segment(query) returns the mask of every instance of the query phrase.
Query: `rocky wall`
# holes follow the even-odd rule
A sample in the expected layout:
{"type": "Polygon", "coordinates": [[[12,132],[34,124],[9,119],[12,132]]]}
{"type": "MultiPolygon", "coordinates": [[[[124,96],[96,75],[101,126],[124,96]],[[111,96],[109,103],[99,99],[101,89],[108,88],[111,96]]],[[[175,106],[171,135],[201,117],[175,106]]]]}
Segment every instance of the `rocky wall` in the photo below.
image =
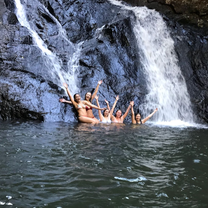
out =
{"type": "MultiPolygon", "coordinates": [[[[31,1],[27,10],[28,18],[33,24],[38,34],[50,50],[55,53],[62,62],[62,70],[67,71],[67,61],[71,54],[73,54],[75,49],[72,45],[84,41],[79,59],[79,67],[76,73],[78,87],[82,96],[87,92],[95,88],[98,80],[103,79],[103,83],[100,87],[99,92],[101,100],[108,99],[111,106],[114,101],[115,95],[119,94],[121,98],[116,108],[121,108],[123,112],[128,106],[130,99],[140,104],[147,92],[144,75],[140,69],[140,58],[138,54],[135,37],[132,31],[134,22],[134,15],[127,11],[125,15],[120,13],[118,7],[111,5],[108,1],[102,0],[83,1],[69,0],[62,0],[58,1],[50,0],[41,0],[39,1],[31,1]],[[56,22],[57,20],[66,32],[67,40],[59,36],[59,29],[56,22]],[[44,7],[46,8],[55,19],[48,15],[44,7]]],[[[15,6],[13,0],[1,0],[0,5],[0,92],[0,119],[4,120],[18,118],[53,121],[76,121],[72,106],[57,102],[59,98],[65,95],[56,78],[52,77],[40,50],[33,42],[31,35],[26,28],[20,25],[15,14],[15,6]]],[[[183,13],[177,6],[178,1],[160,1],[127,1],[133,4],[145,5],[161,12],[175,42],[175,47],[182,72],[185,77],[192,103],[197,119],[202,122],[208,122],[208,62],[208,46],[206,32],[206,21],[201,25],[189,21],[182,21],[183,13]]],[[[194,9],[199,17],[206,18],[206,6],[203,11],[198,7],[194,9]]],[[[129,115],[127,120],[131,120],[129,115]]]]}

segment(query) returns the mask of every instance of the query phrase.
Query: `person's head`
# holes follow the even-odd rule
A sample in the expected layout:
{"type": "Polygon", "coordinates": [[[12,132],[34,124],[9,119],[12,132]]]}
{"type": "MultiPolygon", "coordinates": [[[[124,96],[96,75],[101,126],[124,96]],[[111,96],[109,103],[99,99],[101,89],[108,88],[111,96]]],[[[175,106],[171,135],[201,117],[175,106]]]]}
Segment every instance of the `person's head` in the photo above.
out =
{"type": "Polygon", "coordinates": [[[120,109],[116,111],[115,116],[115,117],[120,118],[122,115],[122,111],[120,109]]]}
{"type": "Polygon", "coordinates": [[[78,103],[81,101],[81,98],[79,94],[77,93],[75,94],[74,95],[74,101],[78,103]]]}
{"type": "Polygon", "coordinates": [[[138,122],[142,121],[141,120],[141,116],[140,113],[137,113],[135,116],[135,120],[138,122]]]}
{"type": "Polygon", "coordinates": [[[91,92],[87,92],[85,95],[85,100],[90,101],[91,100],[91,96],[92,96],[91,92]]]}
{"type": "Polygon", "coordinates": [[[103,111],[103,116],[106,117],[108,117],[110,112],[108,111],[110,110],[106,109],[103,111]]]}

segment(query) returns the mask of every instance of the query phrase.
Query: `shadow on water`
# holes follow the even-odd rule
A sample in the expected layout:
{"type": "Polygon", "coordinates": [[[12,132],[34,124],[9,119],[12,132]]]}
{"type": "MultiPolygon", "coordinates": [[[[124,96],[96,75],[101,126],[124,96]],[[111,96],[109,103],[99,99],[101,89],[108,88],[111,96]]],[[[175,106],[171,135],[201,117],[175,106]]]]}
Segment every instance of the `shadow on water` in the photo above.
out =
{"type": "Polygon", "coordinates": [[[208,203],[207,195],[208,189],[208,129],[159,127],[150,125],[137,126],[133,125],[94,125],[71,123],[53,123],[19,122],[0,122],[0,155],[1,159],[0,166],[0,205],[10,205],[16,207],[136,207],[207,207],[208,203]]]}

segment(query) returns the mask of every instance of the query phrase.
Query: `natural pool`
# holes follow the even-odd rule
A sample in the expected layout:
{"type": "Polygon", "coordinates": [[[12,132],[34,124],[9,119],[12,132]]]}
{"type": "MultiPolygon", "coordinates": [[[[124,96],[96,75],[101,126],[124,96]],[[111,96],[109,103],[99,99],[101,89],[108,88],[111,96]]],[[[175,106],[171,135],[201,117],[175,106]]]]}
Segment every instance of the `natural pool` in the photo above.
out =
{"type": "Polygon", "coordinates": [[[16,207],[20,208],[29,207],[67,208],[96,207],[121,207],[125,208],[148,207],[197,207],[201,208],[208,207],[208,129],[200,129],[192,127],[181,128],[165,127],[149,124],[140,126],[130,125],[101,125],[93,126],[84,124],[21,122],[15,121],[11,122],[0,122],[0,207],[16,207]]]}

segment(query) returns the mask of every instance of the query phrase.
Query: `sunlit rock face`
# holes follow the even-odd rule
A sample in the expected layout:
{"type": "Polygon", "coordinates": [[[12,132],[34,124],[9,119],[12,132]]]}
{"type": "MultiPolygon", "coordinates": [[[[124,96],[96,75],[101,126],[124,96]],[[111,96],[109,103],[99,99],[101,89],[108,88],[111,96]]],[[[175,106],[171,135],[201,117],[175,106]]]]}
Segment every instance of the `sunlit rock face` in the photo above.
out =
{"type": "MultiPolygon", "coordinates": [[[[31,26],[41,39],[48,50],[55,54],[64,78],[68,84],[75,81],[77,87],[72,89],[72,93],[79,91],[83,99],[86,92],[96,87],[98,80],[103,79],[103,84],[99,87],[100,103],[104,107],[104,99],[108,99],[112,107],[116,94],[121,95],[117,107],[124,112],[129,105],[130,99],[136,102],[135,111],[142,102],[147,92],[145,75],[142,70],[142,62],[133,29],[135,22],[135,16],[131,11],[121,12],[119,8],[105,0],[80,1],[72,0],[57,1],[53,0],[39,0],[27,2],[26,13],[31,26]],[[67,77],[64,72],[70,74],[72,66],[70,61],[71,57],[76,57],[76,64],[74,75],[67,77]],[[79,56],[75,56],[78,44],[81,44],[79,56]]],[[[62,88],[62,81],[59,74],[55,72],[51,63],[34,41],[32,34],[27,28],[22,26],[17,17],[14,0],[5,0],[0,3],[0,113],[0,119],[6,120],[15,118],[32,119],[44,121],[77,121],[71,106],[59,102],[60,97],[67,96],[62,88]]],[[[208,46],[207,39],[202,30],[197,30],[195,24],[192,31],[192,24],[181,25],[181,11],[177,10],[173,16],[172,6],[166,10],[170,15],[164,17],[175,43],[175,48],[181,69],[186,81],[192,104],[198,120],[208,122],[208,67],[208,46]],[[177,23],[177,12],[179,19],[177,23]]],[[[165,3],[161,0],[159,5],[156,0],[147,4],[154,8],[162,7],[173,4],[173,0],[165,3]]],[[[126,121],[131,121],[129,115],[126,121]]]]}

